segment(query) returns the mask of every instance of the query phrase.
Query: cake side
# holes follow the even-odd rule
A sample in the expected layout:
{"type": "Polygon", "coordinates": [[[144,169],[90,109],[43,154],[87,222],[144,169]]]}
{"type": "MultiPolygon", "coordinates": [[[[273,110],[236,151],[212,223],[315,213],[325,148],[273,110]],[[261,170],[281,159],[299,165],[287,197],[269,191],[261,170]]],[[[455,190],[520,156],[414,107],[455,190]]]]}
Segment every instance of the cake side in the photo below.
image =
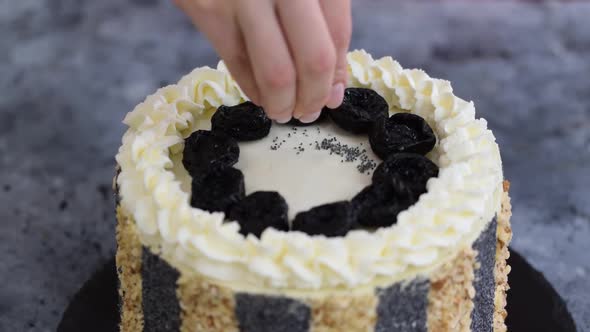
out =
{"type": "Polygon", "coordinates": [[[126,227],[132,219],[119,208],[117,216],[119,221],[117,263],[121,284],[122,319],[121,332],[162,331],[180,331],[184,332],[207,331],[294,331],[351,331],[502,331],[508,269],[505,260],[508,240],[505,235],[510,232],[510,206],[507,192],[505,192],[501,211],[481,235],[479,239],[492,239],[492,245],[482,246],[491,249],[490,253],[477,252],[473,246],[462,250],[452,259],[434,271],[428,279],[419,278],[400,283],[395,283],[388,287],[366,287],[359,290],[351,289],[348,293],[310,292],[306,295],[280,294],[275,295],[251,293],[233,290],[198,274],[183,274],[177,271],[163,259],[149,249],[140,245],[133,227],[126,227]],[[492,263],[492,288],[486,283],[476,283],[486,265],[492,263]],[[480,330],[473,326],[472,317],[476,309],[486,314],[486,318],[479,320],[490,323],[480,330]],[[160,312],[159,319],[143,319],[148,312],[160,312]],[[483,301],[473,301],[478,294],[492,294],[483,301]],[[477,260],[491,253],[494,259],[490,262],[477,260]],[[162,289],[172,289],[161,296],[162,289]],[[142,280],[152,280],[142,284],[142,280]]]}
{"type": "Polygon", "coordinates": [[[116,235],[117,245],[116,260],[118,279],[119,280],[120,314],[121,319],[120,324],[121,331],[143,331],[144,323],[144,319],[142,305],[142,276],[141,272],[142,262],[142,246],[139,240],[133,221],[124,214],[121,208],[117,205],[116,214],[117,218],[116,235]]]}
{"type": "MultiPolygon", "coordinates": [[[[493,332],[503,332],[508,331],[505,322],[507,314],[506,308],[507,300],[507,291],[510,289],[508,281],[508,275],[511,269],[507,262],[510,255],[508,246],[512,238],[511,219],[512,212],[511,207],[510,197],[506,194],[502,199],[502,204],[498,219],[496,254],[494,274],[495,278],[495,285],[494,306],[495,308],[493,320],[493,332]]],[[[510,188],[510,182],[505,180],[503,184],[504,192],[508,192],[510,188]]]]}

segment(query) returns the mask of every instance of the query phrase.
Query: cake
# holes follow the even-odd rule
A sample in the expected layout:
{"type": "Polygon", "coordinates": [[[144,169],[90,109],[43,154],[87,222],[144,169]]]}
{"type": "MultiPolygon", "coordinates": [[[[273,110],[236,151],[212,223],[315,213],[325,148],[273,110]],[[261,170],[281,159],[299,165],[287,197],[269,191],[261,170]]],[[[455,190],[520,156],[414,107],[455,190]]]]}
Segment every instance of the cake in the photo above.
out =
{"type": "Polygon", "coordinates": [[[257,331],[301,332],[306,331],[505,331],[508,244],[511,239],[509,185],[504,179],[499,149],[485,119],[476,119],[474,104],[455,96],[448,81],[430,78],[423,70],[404,69],[389,56],[378,59],[359,49],[348,54],[349,81],[343,105],[337,110],[325,109],[317,122],[305,125],[296,121],[282,126],[267,119],[262,109],[248,100],[223,65],[198,68],[173,85],[158,89],[124,118],[128,128],[116,157],[117,169],[114,185],[117,196],[117,269],[119,280],[121,331],[257,331]]]}

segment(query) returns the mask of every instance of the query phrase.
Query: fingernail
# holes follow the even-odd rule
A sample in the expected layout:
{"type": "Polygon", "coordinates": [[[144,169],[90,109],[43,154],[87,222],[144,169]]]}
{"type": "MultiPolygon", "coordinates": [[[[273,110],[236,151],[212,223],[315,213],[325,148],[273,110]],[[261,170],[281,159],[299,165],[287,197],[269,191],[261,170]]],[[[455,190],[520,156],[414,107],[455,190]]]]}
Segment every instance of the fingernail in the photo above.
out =
{"type": "Polygon", "coordinates": [[[332,109],[336,108],[340,106],[343,100],[344,94],[344,85],[341,83],[337,83],[332,87],[328,101],[326,104],[327,107],[332,109]]]}
{"type": "Polygon", "coordinates": [[[287,115],[283,115],[276,117],[275,116],[275,121],[280,124],[282,124],[286,123],[290,121],[292,117],[291,114],[285,114],[287,115]]]}
{"type": "Polygon", "coordinates": [[[302,123],[310,123],[318,119],[321,114],[321,111],[318,111],[318,112],[306,114],[302,115],[299,119],[302,123]]]}
{"type": "Polygon", "coordinates": [[[300,108],[295,108],[295,110],[294,110],[292,115],[294,119],[300,120],[301,117],[305,115],[305,113],[302,113],[300,110],[300,108]]]}

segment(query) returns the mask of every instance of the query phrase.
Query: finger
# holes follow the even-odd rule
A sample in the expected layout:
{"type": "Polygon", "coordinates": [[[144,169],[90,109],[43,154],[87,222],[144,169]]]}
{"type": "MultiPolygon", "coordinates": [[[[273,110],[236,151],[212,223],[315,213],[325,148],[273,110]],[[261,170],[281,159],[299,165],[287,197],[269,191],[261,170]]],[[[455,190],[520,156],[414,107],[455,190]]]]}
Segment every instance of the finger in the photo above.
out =
{"type": "Polygon", "coordinates": [[[335,47],[337,56],[336,65],[331,93],[326,105],[331,108],[336,108],[342,103],[344,92],[344,88],[347,83],[347,61],[346,59],[351,37],[352,29],[352,22],[351,15],[350,0],[320,0],[320,5],[335,47]]]}
{"type": "Polygon", "coordinates": [[[294,117],[304,121],[317,116],[328,99],[332,83],[336,60],[335,48],[331,37],[318,0],[279,0],[277,7],[280,18],[286,36],[297,68],[297,102],[294,113],[294,117]]]}
{"type": "Polygon", "coordinates": [[[291,119],[295,101],[296,86],[295,79],[295,69],[286,40],[283,36],[275,11],[271,2],[265,1],[238,1],[238,20],[243,32],[252,67],[259,91],[262,104],[269,117],[280,122],[286,122],[291,119]]]}
{"type": "MultiPolygon", "coordinates": [[[[239,33],[239,42],[231,49],[237,52],[233,53],[228,52],[228,55],[223,55],[222,51],[219,51],[226,64],[232,76],[249,99],[257,105],[261,105],[260,92],[257,85],[253,71],[251,66],[251,62],[246,51],[245,43],[240,31],[239,33]]],[[[225,42],[229,42],[226,38],[225,42]]]]}
{"type": "Polygon", "coordinates": [[[204,7],[203,2],[184,0],[184,1],[176,0],[183,9],[191,18],[193,22],[203,34],[205,34],[219,55],[224,61],[229,71],[234,79],[248,98],[256,104],[260,104],[259,90],[254,77],[244,40],[233,13],[225,7],[211,3],[204,7]]]}

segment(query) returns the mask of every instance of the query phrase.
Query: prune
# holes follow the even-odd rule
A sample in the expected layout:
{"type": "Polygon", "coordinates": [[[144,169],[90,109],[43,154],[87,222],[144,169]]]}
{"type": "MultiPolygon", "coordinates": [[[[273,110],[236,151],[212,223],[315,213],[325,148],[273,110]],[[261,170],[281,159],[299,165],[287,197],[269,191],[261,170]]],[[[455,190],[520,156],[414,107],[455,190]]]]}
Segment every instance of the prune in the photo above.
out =
{"type": "Polygon", "coordinates": [[[363,133],[367,133],[378,119],[387,118],[389,108],[387,103],[383,97],[373,90],[364,88],[346,88],[343,101],[341,105],[335,109],[324,108],[334,122],[340,127],[347,131],[358,134],[363,133]]]}
{"type": "Polygon", "coordinates": [[[272,227],[278,230],[286,231],[289,229],[288,220],[288,206],[284,198],[278,192],[258,191],[247,196],[232,207],[228,215],[228,219],[238,221],[240,228],[240,233],[246,235],[250,233],[260,238],[261,233],[268,227],[272,227]]]}
{"type": "Polygon", "coordinates": [[[298,213],[292,223],[292,230],[304,232],[311,235],[324,235],[330,237],[343,236],[351,229],[354,220],[352,206],[349,201],[342,201],[331,203],[318,206],[306,211],[298,213]]]}
{"type": "Polygon", "coordinates": [[[412,152],[424,155],[433,149],[436,139],[433,131],[423,118],[417,115],[406,113],[398,113],[388,118],[382,118],[377,121],[369,133],[369,141],[372,148],[376,155],[385,160],[389,155],[402,152],[412,152]]]}
{"type": "Polygon", "coordinates": [[[268,135],[272,122],[266,115],[262,107],[259,106],[249,101],[238,105],[232,106],[227,106],[223,105],[219,107],[212,117],[211,121],[212,125],[212,130],[223,132],[239,141],[248,141],[260,139],[268,135]]]}
{"type": "Polygon", "coordinates": [[[245,192],[244,181],[244,177],[241,171],[235,168],[226,166],[219,166],[209,169],[204,175],[193,177],[192,184],[191,206],[212,212],[223,212],[227,213],[232,206],[244,198],[245,192]]]}
{"type": "Polygon", "coordinates": [[[352,199],[352,203],[354,211],[356,223],[366,227],[385,227],[396,223],[398,214],[412,205],[417,199],[404,185],[399,183],[399,179],[393,177],[388,181],[374,183],[366,187],[352,199]]]}
{"type": "Polygon", "coordinates": [[[185,141],[185,147],[183,153],[183,164],[186,169],[193,177],[206,172],[212,167],[221,166],[233,166],[238,160],[240,151],[237,142],[232,138],[222,133],[202,130],[198,130],[189,136],[185,141]]]}
{"type": "Polygon", "coordinates": [[[389,181],[394,177],[399,190],[406,190],[411,192],[415,197],[419,197],[422,193],[426,192],[426,182],[432,177],[438,176],[439,167],[427,158],[419,154],[413,153],[398,153],[390,156],[375,169],[372,178],[373,183],[379,183],[389,181]]]}

